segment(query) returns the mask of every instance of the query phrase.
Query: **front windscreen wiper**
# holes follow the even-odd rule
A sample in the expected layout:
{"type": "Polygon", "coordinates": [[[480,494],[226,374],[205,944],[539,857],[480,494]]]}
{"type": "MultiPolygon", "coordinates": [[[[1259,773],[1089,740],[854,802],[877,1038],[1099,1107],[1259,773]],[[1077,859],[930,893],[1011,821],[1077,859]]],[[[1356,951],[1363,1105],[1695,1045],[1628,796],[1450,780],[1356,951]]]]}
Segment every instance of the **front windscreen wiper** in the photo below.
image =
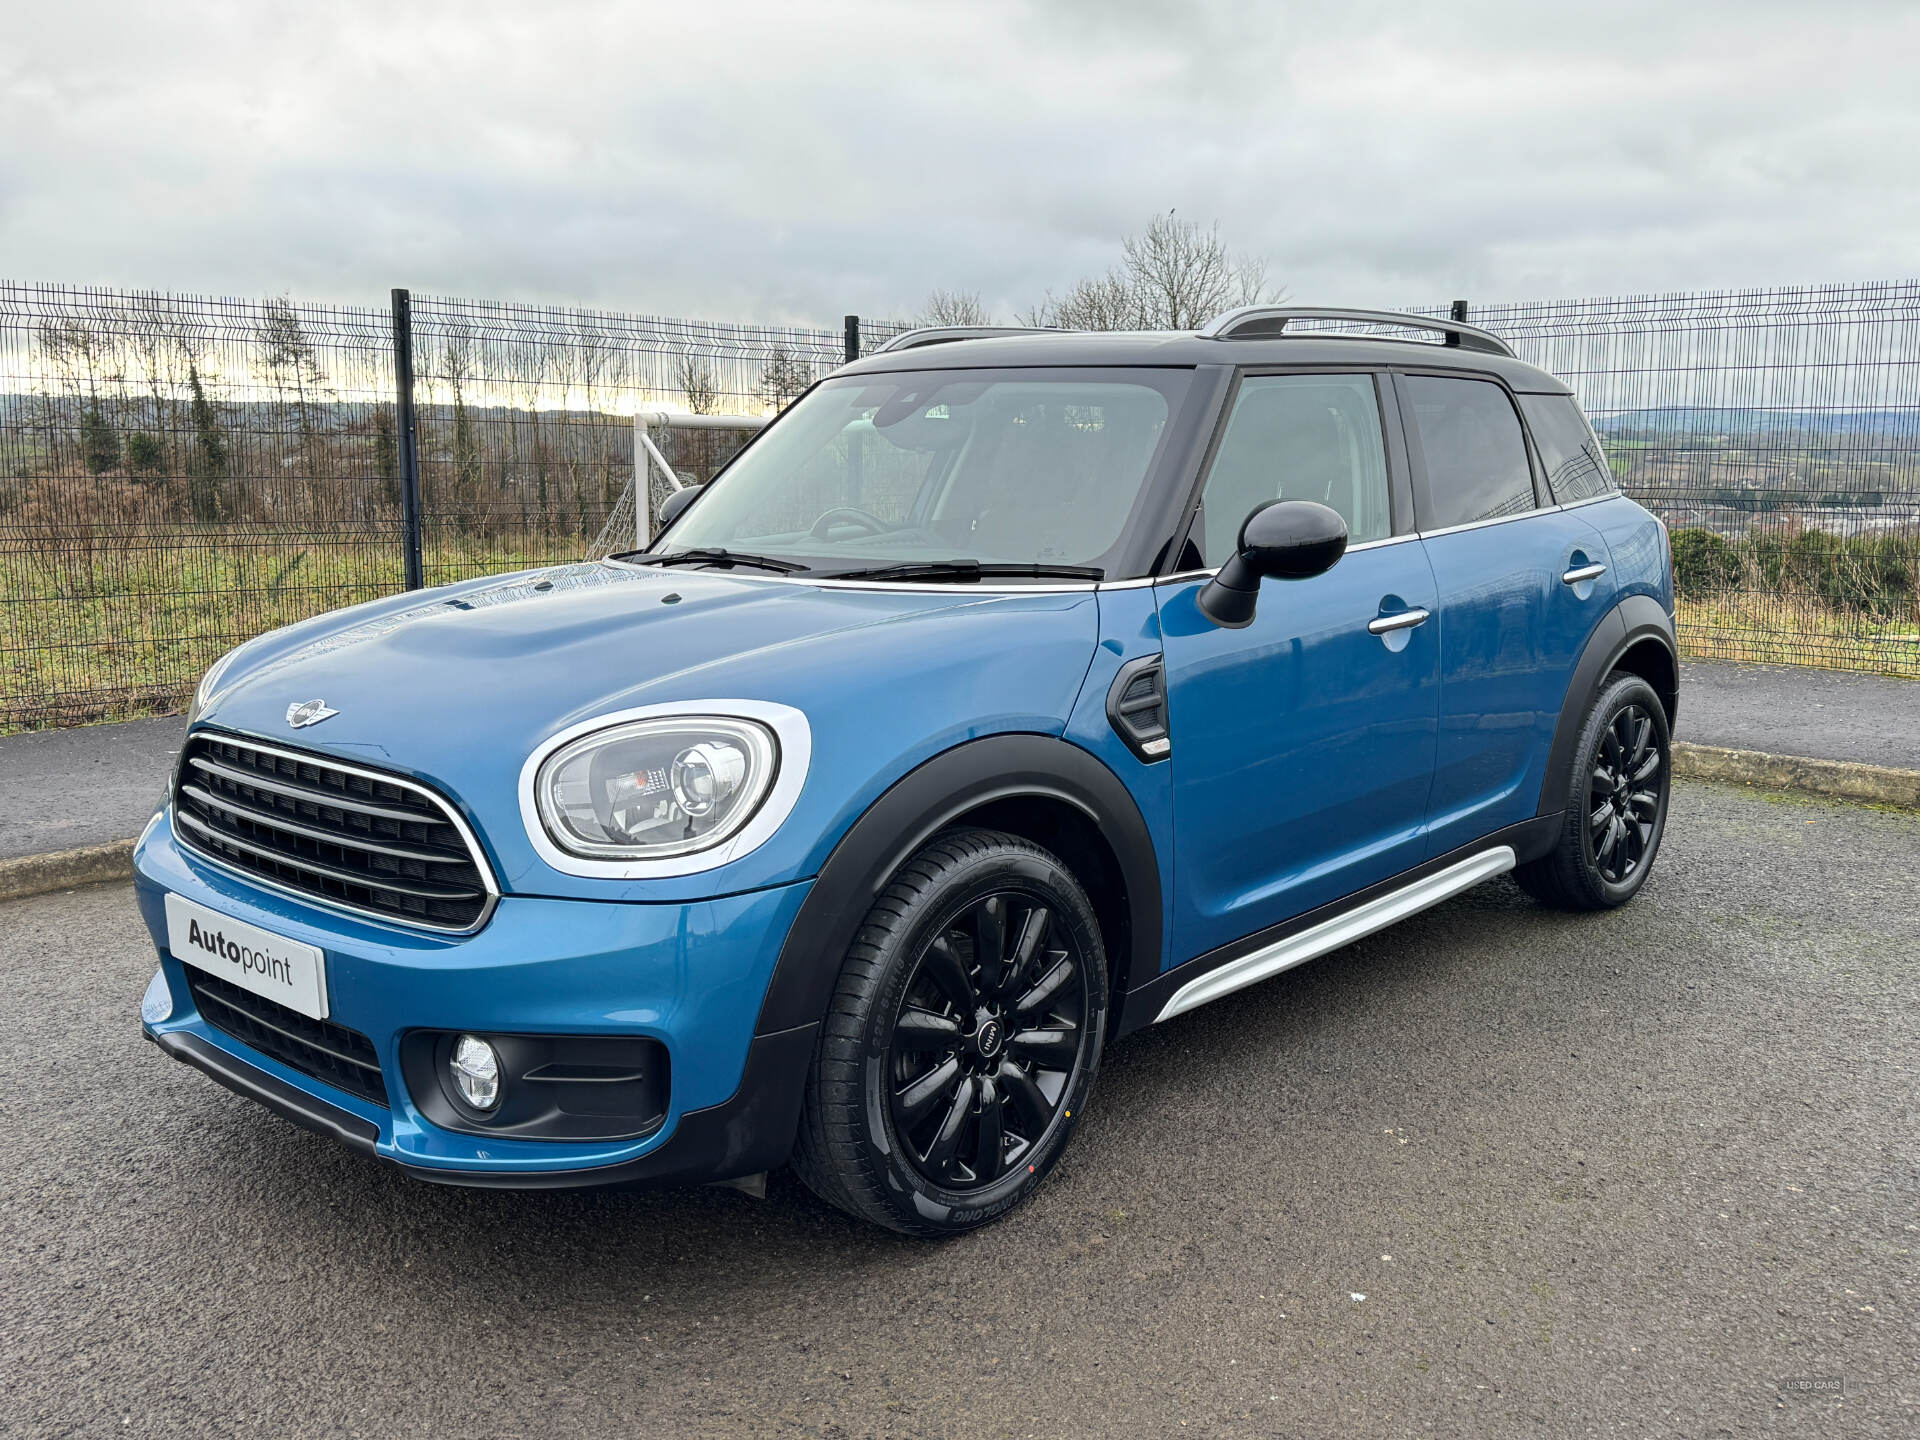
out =
{"type": "Polygon", "coordinates": [[[834,572],[822,577],[839,580],[854,579],[902,580],[911,579],[969,581],[998,578],[1060,578],[1098,581],[1104,577],[1104,571],[1097,567],[1066,565],[1012,563],[984,563],[969,559],[953,559],[925,562],[908,562],[864,569],[834,572]]]}
{"type": "Polygon", "coordinates": [[[796,573],[813,569],[810,565],[786,559],[720,548],[690,548],[685,550],[657,554],[637,551],[622,552],[609,557],[630,563],[669,566],[688,564],[705,564],[726,568],[745,566],[783,573],[796,573]]]}

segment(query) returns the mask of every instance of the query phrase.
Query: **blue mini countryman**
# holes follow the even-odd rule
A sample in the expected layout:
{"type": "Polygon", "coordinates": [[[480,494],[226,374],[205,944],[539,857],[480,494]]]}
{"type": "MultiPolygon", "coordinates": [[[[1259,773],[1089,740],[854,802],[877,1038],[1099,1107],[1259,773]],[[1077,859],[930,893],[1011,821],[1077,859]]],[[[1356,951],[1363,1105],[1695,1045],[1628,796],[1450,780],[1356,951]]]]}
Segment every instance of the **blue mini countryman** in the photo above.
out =
{"type": "Polygon", "coordinates": [[[1539,900],[1573,910],[1621,905],[1644,884],[1663,835],[1677,683],[1670,556],[1662,524],[1622,495],[1568,387],[1472,326],[1383,313],[1255,307],[1184,334],[915,331],[814,385],[705,487],[677,494],[651,547],[607,560],[408,593],[269,633],[226,656],[200,683],[168,802],[137,846],[138,897],[161,961],[141,1008],[147,1038],[245,1097],[422,1179],[473,1186],[576,1187],[746,1178],[787,1163],[826,1201],[885,1227],[930,1236],[982,1225],[1043,1182],[1091,1103],[1104,1043],[1256,983],[1505,872],[1539,900]]]}

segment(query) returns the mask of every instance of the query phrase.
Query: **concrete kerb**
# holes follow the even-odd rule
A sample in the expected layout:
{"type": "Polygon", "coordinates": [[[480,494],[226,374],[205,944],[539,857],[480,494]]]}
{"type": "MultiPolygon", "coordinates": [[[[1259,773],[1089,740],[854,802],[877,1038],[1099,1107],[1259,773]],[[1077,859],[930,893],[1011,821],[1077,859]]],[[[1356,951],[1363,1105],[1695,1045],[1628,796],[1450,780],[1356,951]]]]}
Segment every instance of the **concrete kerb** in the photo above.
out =
{"type": "MultiPolygon", "coordinates": [[[[1920,772],[1849,762],[1778,755],[1674,741],[1673,750],[1675,777],[1837,800],[1920,810],[1920,772]]],[[[0,902],[86,885],[132,878],[133,839],[0,861],[0,902]]]]}
{"type": "Polygon", "coordinates": [[[1672,748],[1676,777],[1705,780],[1787,793],[1920,810],[1920,772],[1859,763],[1780,755],[1675,741],[1672,748]]]}
{"type": "Polygon", "coordinates": [[[135,840],[129,839],[0,861],[0,902],[85,885],[132,878],[132,856],[135,840]]]}

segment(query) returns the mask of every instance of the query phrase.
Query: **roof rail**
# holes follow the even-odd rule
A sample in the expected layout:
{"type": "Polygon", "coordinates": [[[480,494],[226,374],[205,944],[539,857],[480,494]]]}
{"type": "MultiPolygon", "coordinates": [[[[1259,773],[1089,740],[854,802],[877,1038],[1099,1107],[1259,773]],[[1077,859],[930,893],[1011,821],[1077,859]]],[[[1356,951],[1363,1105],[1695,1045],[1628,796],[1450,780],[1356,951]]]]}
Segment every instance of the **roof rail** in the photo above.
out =
{"type": "Polygon", "coordinates": [[[899,333],[871,353],[879,354],[962,340],[1036,333],[1059,333],[1058,327],[978,326],[940,326],[915,329],[899,333]]]}
{"type": "MultiPolygon", "coordinates": [[[[1361,309],[1253,305],[1237,308],[1215,318],[1198,332],[1203,338],[1226,339],[1279,338],[1285,334],[1289,322],[1297,320],[1342,321],[1361,324],[1398,326],[1444,334],[1445,345],[1510,357],[1515,354],[1504,341],[1486,330],[1457,321],[1396,312],[1361,309]]],[[[1311,332],[1318,338],[1328,332],[1311,332]]]]}

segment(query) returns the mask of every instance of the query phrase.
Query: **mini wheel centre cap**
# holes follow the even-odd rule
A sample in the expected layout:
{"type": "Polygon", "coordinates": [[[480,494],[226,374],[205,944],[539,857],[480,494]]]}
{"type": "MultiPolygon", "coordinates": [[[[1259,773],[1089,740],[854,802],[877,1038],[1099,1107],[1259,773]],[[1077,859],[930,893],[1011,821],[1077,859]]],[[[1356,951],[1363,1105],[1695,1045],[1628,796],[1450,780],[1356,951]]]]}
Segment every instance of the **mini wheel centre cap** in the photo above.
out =
{"type": "Polygon", "coordinates": [[[985,1019],[980,1022],[974,1037],[976,1050],[983,1059],[992,1059],[1000,1052],[1004,1041],[1004,1031],[999,1021],[992,1019],[985,1019]]]}

